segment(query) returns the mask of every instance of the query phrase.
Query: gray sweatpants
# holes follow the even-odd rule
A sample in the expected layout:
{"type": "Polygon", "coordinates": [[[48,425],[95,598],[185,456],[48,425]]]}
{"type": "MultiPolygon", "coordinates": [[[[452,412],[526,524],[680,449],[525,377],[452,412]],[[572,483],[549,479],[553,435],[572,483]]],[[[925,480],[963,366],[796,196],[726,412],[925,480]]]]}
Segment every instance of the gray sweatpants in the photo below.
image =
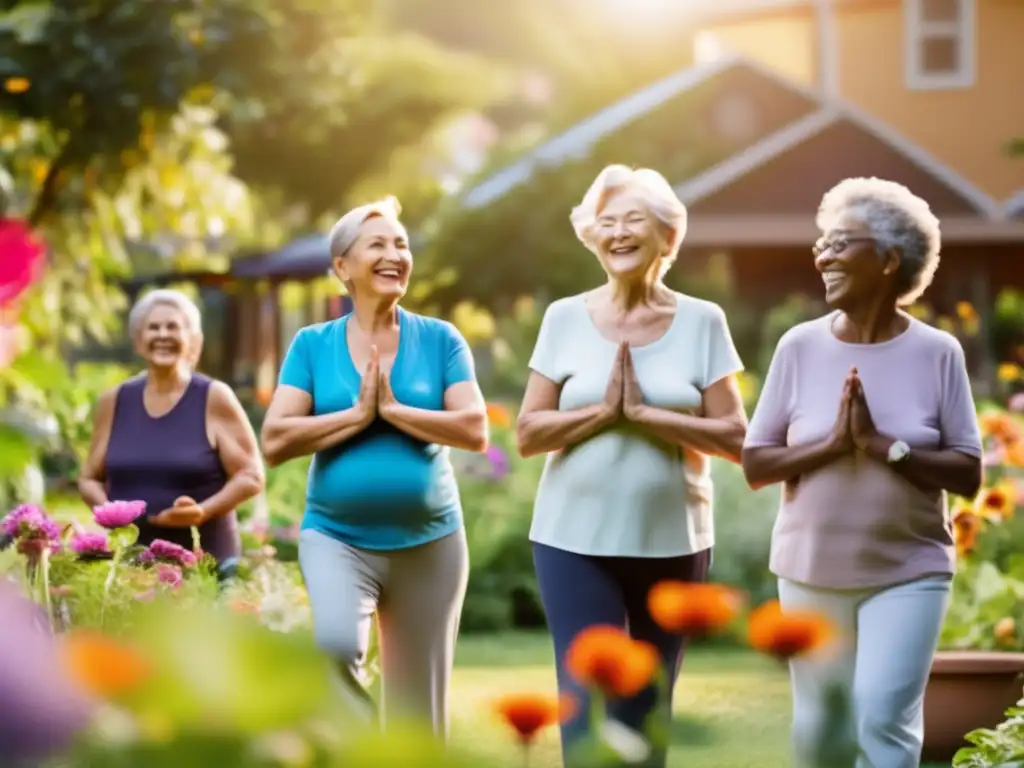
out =
{"type": "Polygon", "coordinates": [[[358,697],[364,706],[371,703],[362,686],[362,668],[368,649],[372,617],[377,614],[381,653],[383,721],[412,720],[427,724],[443,739],[448,733],[448,695],[459,620],[468,578],[468,549],[464,530],[418,547],[392,551],[367,551],[350,546],[310,529],[302,531],[299,542],[299,561],[312,609],[315,639],[319,647],[337,661],[349,696],[358,697]]]}
{"type": "Polygon", "coordinates": [[[950,596],[950,576],[938,575],[880,589],[840,590],[818,589],[780,579],[779,598],[783,608],[820,612],[831,619],[840,634],[838,642],[810,657],[795,659],[790,663],[793,698],[793,735],[798,758],[807,763],[818,746],[826,718],[825,690],[839,684],[853,695],[847,737],[855,743],[859,756],[849,761],[852,768],[916,768],[920,763],[923,739],[923,696],[950,596]]]}

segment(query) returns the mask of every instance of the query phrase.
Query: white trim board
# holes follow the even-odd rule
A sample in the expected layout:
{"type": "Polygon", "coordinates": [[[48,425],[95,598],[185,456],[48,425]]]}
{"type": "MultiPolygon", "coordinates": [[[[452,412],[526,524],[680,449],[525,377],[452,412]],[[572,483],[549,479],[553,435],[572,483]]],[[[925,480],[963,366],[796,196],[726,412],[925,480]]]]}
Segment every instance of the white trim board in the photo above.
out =
{"type": "Polygon", "coordinates": [[[1022,188],[1005,201],[1003,208],[1003,215],[1008,218],[1019,217],[1024,217],[1024,188],[1022,188]]]}
{"type": "Polygon", "coordinates": [[[834,100],[825,104],[818,112],[794,122],[745,151],[731,157],[720,164],[676,187],[677,194],[688,206],[737,181],[748,173],[790,150],[842,119],[847,119],[886,144],[956,192],[989,218],[997,220],[1006,217],[1003,207],[993,198],[915,144],[851,104],[834,100]]]}

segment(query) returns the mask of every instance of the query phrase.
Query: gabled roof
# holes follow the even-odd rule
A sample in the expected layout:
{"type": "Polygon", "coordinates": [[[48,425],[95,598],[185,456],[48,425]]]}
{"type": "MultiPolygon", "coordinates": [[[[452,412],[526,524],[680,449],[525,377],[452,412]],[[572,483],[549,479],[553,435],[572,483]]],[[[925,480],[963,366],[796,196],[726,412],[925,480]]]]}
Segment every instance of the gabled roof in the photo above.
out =
{"type": "Polygon", "coordinates": [[[709,65],[688,68],[634,93],[603,109],[528,152],[521,158],[473,187],[463,196],[462,203],[467,208],[480,208],[501,197],[530,178],[537,167],[556,166],[574,159],[586,157],[594,145],[604,138],[641,118],[667,101],[675,98],[738,64],[740,60],[724,59],[709,65]]]}
{"type": "Polygon", "coordinates": [[[964,177],[919,146],[858,107],[844,101],[824,98],[821,94],[744,57],[731,56],[710,65],[690,68],[633,94],[590,117],[528,153],[524,157],[470,189],[463,198],[463,204],[470,208],[482,207],[527,181],[536,168],[561,164],[587,155],[600,140],[651,112],[666,100],[675,98],[731,70],[744,67],[767,80],[814,101],[818,109],[797,119],[702,173],[679,184],[677,190],[684,202],[693,203],[736,181],[752,171],[841,121],[847,121],[881,141],[969,203],[977,213],[996,220],[1006,215],[1003,206],[964,177]]]}

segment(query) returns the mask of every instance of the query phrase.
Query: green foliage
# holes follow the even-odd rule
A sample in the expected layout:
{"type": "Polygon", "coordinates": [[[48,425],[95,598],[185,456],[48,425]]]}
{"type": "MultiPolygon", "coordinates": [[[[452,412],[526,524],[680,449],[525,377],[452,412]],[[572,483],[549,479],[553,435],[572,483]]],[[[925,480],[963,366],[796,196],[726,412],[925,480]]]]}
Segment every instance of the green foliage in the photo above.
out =
{"type": "Polygon", "coordinates": [[[961,748],[954,757],[953,764],[956,768],[1024,768],[1024,700],[1020,700],[1017,706],[1006,711],[1007,720],[993,729],[978,729],[969,733],[964,738],[974,746],[961,748]]]}
{"type": "Polygon", "coordinates": [[[74,173],[86,170],[116,185],[152,132],[177,115],[182,104],[213,107],[222,115],[242,179],[281,190],[288,203],[306,202],[315,216],[340,203],[357,180],[385,164],[394,150],[418,140],[448,114],[485,105],[502,92],[494,71],[473,56],[448,52],[423,37],[390,35],[377,21],[370,0],[225,0],[185,3],[113,0],[32,2],[25,0],[0,17],[0,48],[11,53],[0,61],[0,78],[25,77],[32,85],[23,92],[2,94],[0,112],[46,124],[52,132],[55,153],[31,218],[37,221],[58,204],[59,193],[74,173]]]}
{"type": "Polygon", "coordinates": [[[1010,574],[1002,572],[992,561],[983,560],[976,563],[962,564],[955,576],[953,584],[953,598],[944,623],[940,640],[940,648],[952,650],[1009,651],[1024,651],[1024,641],[1016,627],[1024,627],[1024,569],[1019,567],[1010,574]]]}

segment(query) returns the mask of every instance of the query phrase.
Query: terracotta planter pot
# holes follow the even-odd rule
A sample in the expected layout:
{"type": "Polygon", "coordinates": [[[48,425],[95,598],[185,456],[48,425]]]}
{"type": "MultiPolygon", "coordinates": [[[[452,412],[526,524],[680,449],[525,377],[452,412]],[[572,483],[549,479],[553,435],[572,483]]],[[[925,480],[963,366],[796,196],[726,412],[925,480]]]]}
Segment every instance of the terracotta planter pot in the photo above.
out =
{"type": "Polygon", "coordinates": [[[925,725],[923,761],[949,764],[958,749],[966,745],[962,736],[973,729],[994,727],[1005,719],[1004,712],[1024,696],[1024,653],[956,651],[941,651],[936,654],[926,690],[924,705],[925,725]]]}

